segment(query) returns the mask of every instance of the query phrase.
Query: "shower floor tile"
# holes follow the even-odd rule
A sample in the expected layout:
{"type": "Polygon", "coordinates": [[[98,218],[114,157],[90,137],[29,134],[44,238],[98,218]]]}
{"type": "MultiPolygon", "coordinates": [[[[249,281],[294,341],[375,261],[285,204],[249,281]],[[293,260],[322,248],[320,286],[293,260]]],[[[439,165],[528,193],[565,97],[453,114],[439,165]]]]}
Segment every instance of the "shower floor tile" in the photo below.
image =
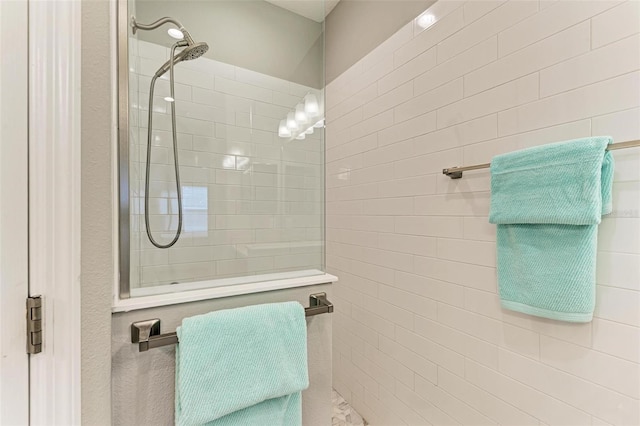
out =
{"type": "Polygon", "coordinates": [[[349,405],[339,393],[334,390],[333,389],[332,394],[333,415],[332,416],[332,426],[366,426],[367,424],[365,420],[349,405]]]}

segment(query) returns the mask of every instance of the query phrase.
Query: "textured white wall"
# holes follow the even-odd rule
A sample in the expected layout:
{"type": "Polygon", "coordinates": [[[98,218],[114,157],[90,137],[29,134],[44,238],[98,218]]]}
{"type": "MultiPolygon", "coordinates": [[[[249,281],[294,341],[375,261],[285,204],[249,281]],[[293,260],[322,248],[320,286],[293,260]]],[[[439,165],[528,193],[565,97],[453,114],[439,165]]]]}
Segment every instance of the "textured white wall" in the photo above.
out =
{"type": "Polygon", "coordinates": [[[112,124],[111,47],[110,29],[112,24],[110,3],[102,1],[86,1],[82,3],[81,98],[81,287],[81,420],[83,425],[111,425],[111,357],[108,349],[111,336],[111,309],[113,282],[115,274],[113,266],[113,239],[117,236],[112,214],[113,201],[112,160],[113,145],[112,134],[112,124]]]}
{"type": "Polygon", "coordinates": [[[488,170],[469,172],[459,181],[441,175],[442,168],[488,162],[494,155],[526,147],[584,136],[610,134],[618,141],[640,139],[640,1],[439,1],[428,10],[438,21],[425,31],[409,23],[327,87],[327,270],[341,278],[335,289],[334,344],[334,387],[374,425],[422,424],[585,425],[638,425],[640,416],[640,149],[615,151],[614,212],[600,225],[599,240],[596,313],[592,324],[568,324],[501,310],[496,292],[495,257],[495,228],[487,222],[490,193],[488,170]]]}
{"type": "MultiPolygon", "coordinates": [[[[303,140],[291,140],[278,137],[278,123],[310,92],[322,101],[322,91],[204,57],[175,66],[175,90],[180,170],[183,191],[184,225],[180,240],[170,249],[156,249],[147,239],[144,221],[144,186],[147,138],[149,87],[151,77],[169,57],[170,49],[156,44],[130,39],[131,50],[130,79],[131,130],[130,139],[132,287],[195,281],[310,269],[322,269],[323,259],[323,129],[317,129],[303,140]]],[[[161,244],[172,240],[178,225],[171,130],[170,104],[163,98],[169,94],[168,72],[156,83],[153,123],[154,127],[150,187],[150,224],[154,236],[161,244]]]]}

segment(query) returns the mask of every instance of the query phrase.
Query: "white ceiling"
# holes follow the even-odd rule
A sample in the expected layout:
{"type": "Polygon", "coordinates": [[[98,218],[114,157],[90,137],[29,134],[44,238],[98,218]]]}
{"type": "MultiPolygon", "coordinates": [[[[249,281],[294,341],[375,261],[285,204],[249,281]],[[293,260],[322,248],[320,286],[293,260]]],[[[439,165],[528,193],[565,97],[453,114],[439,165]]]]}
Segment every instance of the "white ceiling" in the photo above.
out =
{"type": "Polygon", "coordinates": [[[323,22],[325,18],[337,4],[339,0],[265,0],[270,3],[317,22],[323,22]]]}

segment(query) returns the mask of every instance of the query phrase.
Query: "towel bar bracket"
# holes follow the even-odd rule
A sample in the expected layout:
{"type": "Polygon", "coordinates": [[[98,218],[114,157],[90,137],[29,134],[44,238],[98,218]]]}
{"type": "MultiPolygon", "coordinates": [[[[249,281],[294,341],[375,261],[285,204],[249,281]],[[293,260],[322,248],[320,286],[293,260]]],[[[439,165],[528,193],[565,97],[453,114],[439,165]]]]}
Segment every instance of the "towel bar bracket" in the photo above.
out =
{"type": "Polygon", "coordinates": [[[329,302],[326,296],[326,293],[318,293],[310,295],[309,300],[309,307],[305,309],[305,316],[312,316],[325,313],[332,313],[334,310],[333,303],[329,302]]]}
{"type": "MultiPolygon", "coordinates": [[[[170,345],[178,343],[178,338],[176,332],[161,334],[161,322],[158,318],[131,323],[131,342],[139,344],[139,352],[143,352],[153,348],[170,345]]],[[[327,299],[326,293],[316,293],[309,296],[309,307],[305,308],[305,316],[307,317],[327,313],[332,313],[334,310],[333,304],[327,299]]]]}
{"type": "Polygon", "coordinates": [[[452,171],[449,169],[445,169],[443,170],[443,174],[444,174],[452,179],[461,179],[463,175],[463,172],[461,171],[452,171]]]}
{"type": "Polygon", "coordinates": [[[139,343],[139,351],[145,351],[149,349],[149,342],[152,337],[161,335],[161,323],[160,319],[152,319],[136,322],[131,324],[131,343],[139,343]]]}

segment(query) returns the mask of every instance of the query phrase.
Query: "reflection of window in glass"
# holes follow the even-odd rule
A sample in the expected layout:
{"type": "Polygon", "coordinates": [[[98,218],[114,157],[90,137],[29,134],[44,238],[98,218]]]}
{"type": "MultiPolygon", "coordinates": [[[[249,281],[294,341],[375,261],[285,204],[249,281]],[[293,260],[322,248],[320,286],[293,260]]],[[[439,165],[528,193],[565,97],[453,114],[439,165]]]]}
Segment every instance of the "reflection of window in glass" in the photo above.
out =
{"type": "Polygon", "coordinates": [[[208,229],[208,188],[205,186],[182,186],[183,207],[184,219],[184,231],[189,232],[206,232],[208,229]]]}

